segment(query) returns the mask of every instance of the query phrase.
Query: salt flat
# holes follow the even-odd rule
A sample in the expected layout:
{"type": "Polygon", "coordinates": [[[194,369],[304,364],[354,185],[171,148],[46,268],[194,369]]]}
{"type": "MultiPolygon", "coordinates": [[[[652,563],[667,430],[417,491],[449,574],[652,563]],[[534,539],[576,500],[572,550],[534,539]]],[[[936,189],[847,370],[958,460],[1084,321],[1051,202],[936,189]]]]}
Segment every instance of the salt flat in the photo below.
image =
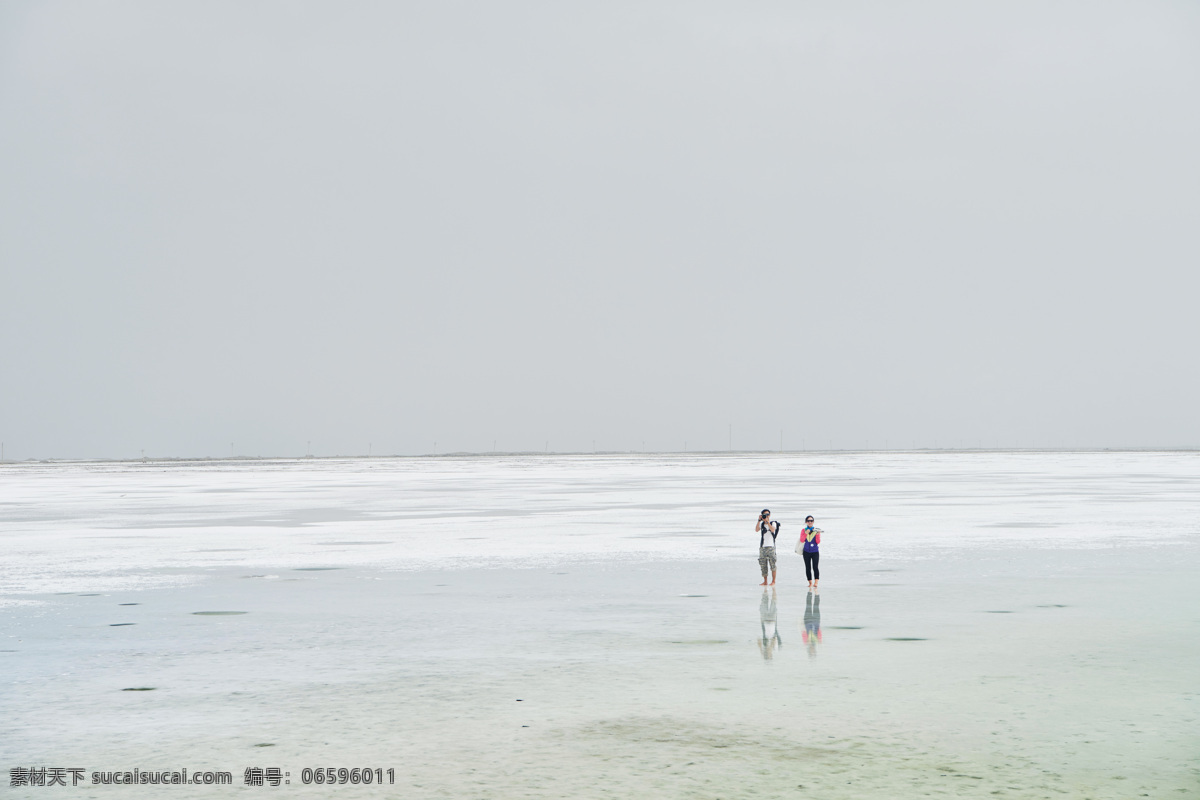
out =
{"type": "MultiPolygon", "coordinates": [[[[11,464],[0,466],[0,600],[5,766],[225,770],[277,766],[291,772],[291,790],[324,797],[328,788],[300,786],[300,769],[320,766],[393,768],[395,784],[338,788],[360,796],[703,797],[1188,797],[1200,780],[1198,704],[1200,458],[1190,453],[876,453],[860,454],[573,456],[169,463],[11,464]],[[783,522],[780,584],[766,596],[758,585],[753,518],[765,505],[783,522]],[[824,527],[822,591],[810,599],[792,544],[806,512],[824,527]]],[[[149,789],[105,786],[72,789],[77,796],[125,796],[149,789]]],[[[175,787],[182,798],[230,791],[211,787],[175,787]]]]}

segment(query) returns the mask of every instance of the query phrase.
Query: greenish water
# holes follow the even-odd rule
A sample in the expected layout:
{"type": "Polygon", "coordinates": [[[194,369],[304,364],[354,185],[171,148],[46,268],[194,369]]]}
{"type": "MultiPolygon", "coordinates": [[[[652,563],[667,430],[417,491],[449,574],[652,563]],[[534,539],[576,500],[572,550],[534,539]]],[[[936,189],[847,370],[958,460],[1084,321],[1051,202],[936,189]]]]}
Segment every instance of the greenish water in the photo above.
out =
{"type": "MultiPolygon", "coordinates": [[[[278,767],[291,772],[290,793],[328,797],[331,788],[299,785],[304,766],[394,768],[395,784],[338,787],[337,796],[483,798],[537,797],[1108,798],[1196,796],[1200,762],[1197,546],[1187,543],[1095,550],[947,549],[904,564],[825,561],[821,594],[808,597],[797,564],[784,560],[774,595],[759,588],[755,559],[647,563],[602,561],[550,570],[506,569],[394,574],[359,568],[317,573],[302,580],[242,580],[241,572],[214,573],[201,585],[137,592],[138,607],[125,606],[131,593],[41,598],[45,604],[4,609],[10,652],[5,654],[6,765],[231,770],[238,785],[246,766],[278,767]],[[245,615],[195,617],[204,606],[246,609],[245,615]],[[891,585],[874,586],[886,568],[891,585]],[[137,626],[109,628],[117,618],[137,626]]],[[[127,796],[141,790],[82,786],[71,796],[127,796]]],[[[171,796],[213,796],[213,787],[175,787],[171,796]]],[[[9,797],[40,797],[39,790],[9,789],[9,797]]]]}

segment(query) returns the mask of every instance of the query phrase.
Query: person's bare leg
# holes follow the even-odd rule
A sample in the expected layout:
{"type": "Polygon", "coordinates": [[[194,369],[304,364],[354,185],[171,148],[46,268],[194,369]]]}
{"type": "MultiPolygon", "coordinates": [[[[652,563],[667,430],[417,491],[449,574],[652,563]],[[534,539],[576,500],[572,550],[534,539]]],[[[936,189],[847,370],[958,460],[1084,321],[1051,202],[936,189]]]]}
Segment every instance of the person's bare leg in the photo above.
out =
{"type": "Polygon", "coordinates": [[[772,570],[771,574],[771,578],[770,585],[773,586],[775,585],[776,576],[777,574],[777,570],[772,570]]]}
{"type": "Polygon", "coordinates": [[[764,570],[763,575],[763,580],[761,584],[758,585],[762,586],[766,586],[768,585],[767,580],[767,574],[764,570]]]}

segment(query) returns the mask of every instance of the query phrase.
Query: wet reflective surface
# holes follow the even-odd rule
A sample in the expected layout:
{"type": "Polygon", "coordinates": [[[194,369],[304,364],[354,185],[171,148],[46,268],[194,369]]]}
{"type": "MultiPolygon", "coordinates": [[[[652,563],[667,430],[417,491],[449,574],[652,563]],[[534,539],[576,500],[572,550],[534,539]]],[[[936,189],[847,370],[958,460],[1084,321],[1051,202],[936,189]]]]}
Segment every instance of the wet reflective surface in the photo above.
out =
{"type": "Polygon", "coordinates": [[[597,786],[634,792],[640,783],[665,796],[728,797],[746,790],[780,798],[802,783],[825,796],[1054,796],[1127,797],[1130,786],[1157,796],[1188,796],[1197,764],[1197,613],[1191,581],[1197,562],[1191,549],[1149,556],[1131,551],[1044,552],[1036,581],[1030,581],[1003,556],[920,563],[905,571],[907,581],[881,590],[866,565],[831,564],[819,596],[785,584],[766,594],[755,583],[756,561],[684,562],[667,571],[651,566],[587,564],[559,574],[535,570],[492,570],[434,573],[328,572],[297,580],[244,580],[239,574],[214,574],[205,585],[138,592],[140,606],[120,608],[121,594],[60,597],[39,607],[6,611],[4,751],[17,758],[105,765],[163,763],[236,770],[264,761],[252,748],[272,743],[271,764],[374,763],[397,767],[405,792],[431,796],[601,796],[597,786]],[[251,611],[245,615],[195,616],[196,606],[218,602],[251,611]],[[109,628],[118,611],[137,626],[109,628]],[[706,597],[683,596],[698,584],[709,589],[706,597]],[[1011,614],[985,613],[1001,601],[1011,614]],[[47,699],[63,714],[47,716],[47,699]]]}
{"type": "Polygon", "coordinates": [[[802,639],[809,657],[816,658],[818,646],[822,641],[820,603],[820,594],[810,590],[806,597],[804,614],[802,623],[803,627],[802,639]]]}
{"type": "MultiPolygon", "coordinates": [[[[806,592],[800,557],[781,546],[779,584],[763,592],[755,542],[720,558],[640,558],[634,549],[611,556],[489,568],[388,569],[362,562],[354,545],[342,563],[305,564],[258,554],[259,561],[174,568],[135,560],[95,573],[100,586],[79,585],[80,571],[50,593],[7,592],[0,610],[0,706],[6,711],[0,749],[13,764],[231,770],[237,775],[246,767],[375,766],[396,768],[395,789],[340,787],[357,796],[484,797],[926,797],[1194,797],[1200,765],[1200,693],[1195,676],[1200,657],[1200,544],[1195,497],[1146,472],[1121,483],[1119,519],[1143,521],[1129,537],[1107,527],[1091,537],[1044,537],[1045,528],[996,528],[1001,538],[937,539],[919,549],[908,526],[915,515],[963,517],[959,502],[997,492],[995,486],[960,485],[949,500],[943,483],[922,500],[911,495],[894,544],[887,529],[861,535],[854,551],[838,550],[839,530],[824,520],[821,592],[806,592]]],[[[1040,484],[1062,531],[1078,504],[1081,519],[1093,513],[1083,479],[1066,476],[1040,484]]],[[[339,530],[344,521],[288,528],[302,543],[398,541],[339,530]]],[[[21,567],[54,582],[53,551],[21,567]]],[[[558,533],[589,529],[586,515],[558,517],[558,533]]],[[[178,787],[178,797],[211,797],[212,788],[178,787]]],[[[6,520],[4,532],[26,543],[32,535],[6,520]]],[[[292,785],[290,793],[318,797],[329,791],[292,785]]],[[[697,526],[706,512],[684,510],[677,514],[697,526]]],[[[252,531],[238,534],[246,547],[257,548],[252,531]]],[[[874,498],[889,482],[875,474],[874,498]]],[[[886,492],[873,515],[895,500],[886,492]]],[[[841,538],[860,535],[846,522],[841,538]]]]}
{"type": "Polygon", "coordinates": [[[782,646],[782,640],[779,632],[778,623],[777,597],[775,589],[771,586],[770,590],[764,589],[762,595],[759,606],[760,628],[761,633],[758,642],[759,649],[764,659],[769,660],[773,657],[776,648],[782,646]]]}

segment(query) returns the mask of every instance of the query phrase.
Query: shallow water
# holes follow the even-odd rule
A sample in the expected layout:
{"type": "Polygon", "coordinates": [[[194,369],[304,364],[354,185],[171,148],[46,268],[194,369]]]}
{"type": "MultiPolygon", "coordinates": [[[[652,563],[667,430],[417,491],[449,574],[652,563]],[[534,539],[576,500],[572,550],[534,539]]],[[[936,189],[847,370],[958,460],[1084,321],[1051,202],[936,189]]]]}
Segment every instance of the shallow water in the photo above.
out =
{"type": "MultiPolygon", "coordinates": [[[[397,797],[686,797],[1188,797],[1200,783],[1198,540],[1199,469],[1189,454],[968,454],[921,456],[662,458],[467,460],[422,471],[409,463],[307,462],[236,466],[56,465],[3,472],[5,554],[23,550],[21,564],[0,564],[7,605],[1,608],[5,766],[230,770],[239,786],[246,766],[278,766],[291,772],[292,791],[324,797],[330,789],[298,785],[303,766],[395,768],[394,786],[339,786],[337,793],[397,797]],[[782,546],[779,586],[763,594],[749,532],[757,509],[769,503],[784,523],[813,511],[825,529],[822,591],[809,598],[799,558],[782,546]],[[462,514],[449,526],[428,519],[447,506],[462,514]],[[97,531],[140,538],[98,541],[97,531]]],[[[142,790],[78,786],[73,796],[125,796],[142,790]]],[[[229,789],[174,786],[173,796],[211,796],[229,789]]],[[[7,789],[12,796],[40,796],[41,789],[7,789]]]]}

